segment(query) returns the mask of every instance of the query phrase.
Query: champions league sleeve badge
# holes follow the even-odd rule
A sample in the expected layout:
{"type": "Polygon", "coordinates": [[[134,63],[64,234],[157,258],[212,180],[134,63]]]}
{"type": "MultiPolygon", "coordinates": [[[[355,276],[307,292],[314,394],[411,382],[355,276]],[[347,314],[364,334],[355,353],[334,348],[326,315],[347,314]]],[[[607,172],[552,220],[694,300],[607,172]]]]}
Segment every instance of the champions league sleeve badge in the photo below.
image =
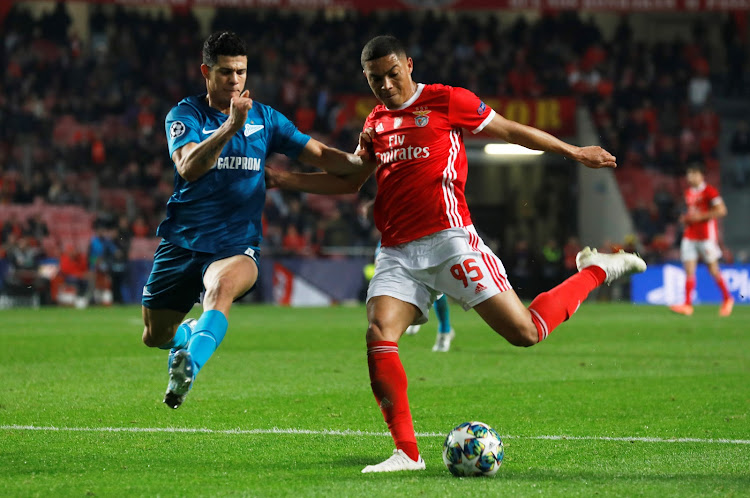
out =
{"type": "Polygon", "coordinates": [[[185,125],[180,121],[174,121],[170,127],[169,133],[172,140],[181,136],[185,133],[186,129],[185,125]]]}

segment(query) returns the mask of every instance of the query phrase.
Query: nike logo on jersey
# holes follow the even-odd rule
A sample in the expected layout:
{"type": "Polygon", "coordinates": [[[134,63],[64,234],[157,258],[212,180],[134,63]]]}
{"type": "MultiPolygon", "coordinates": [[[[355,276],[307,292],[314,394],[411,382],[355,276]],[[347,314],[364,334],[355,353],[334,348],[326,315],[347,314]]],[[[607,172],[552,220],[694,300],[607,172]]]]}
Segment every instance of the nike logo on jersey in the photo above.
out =
{"type": "Polygon", "coordinates": [[[217,129],[209,130],[208,130],[204,127],[202,130],[203,134],[211,134],[218,130],[217,129]]]}

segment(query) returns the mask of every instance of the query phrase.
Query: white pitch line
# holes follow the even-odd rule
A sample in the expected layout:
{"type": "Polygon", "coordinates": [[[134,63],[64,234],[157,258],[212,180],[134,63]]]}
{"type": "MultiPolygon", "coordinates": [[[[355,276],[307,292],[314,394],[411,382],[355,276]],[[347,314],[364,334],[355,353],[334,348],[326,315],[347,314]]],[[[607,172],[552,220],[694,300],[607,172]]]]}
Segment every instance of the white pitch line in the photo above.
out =
{"type": "MultiPolygon", "coordinates": [[[[390,436],[389,432],[374,432],[355,430],[313,430],[292,428],[288,429],[277,428],[265,429],[232,429],[222,430],[203,428],[158,427],[151,428],[135,427],[67,427],[20,425],[0,425],[0,430],[83,432],[100,432],[153,433],[189,433],[212,434],[244,435],[263,434],[300,434],[346,436],[390,436]]],[[[557,440],[562,441],[569,440],[658,443],[688,443],[750,445],[750,440],[732,439],[678,438],[632,437],[582,436],[549,435],[533,436],[524,436],[502,435],[502,439],[557,440]]],[[[428,433],[417,433],[417,437],[445,437],[443,433],[426,432],[428,433]]]]}

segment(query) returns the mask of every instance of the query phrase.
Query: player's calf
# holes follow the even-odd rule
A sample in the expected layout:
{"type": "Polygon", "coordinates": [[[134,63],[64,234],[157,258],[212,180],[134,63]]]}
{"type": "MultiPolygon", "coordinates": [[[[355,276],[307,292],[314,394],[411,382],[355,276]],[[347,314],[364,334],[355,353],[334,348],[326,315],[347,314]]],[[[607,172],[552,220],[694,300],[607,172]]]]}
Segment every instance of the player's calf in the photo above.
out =
{"type": "Polygon", "coordinates": [[[152,310],[144,306],[142,310],[144,325],[142,340],[145,345],[149,347],[168,349],[182,344],[186,341],[179,336],[179,332],[178,328],[183,320],[186,313],[172,310],[152,310]],[[172,344],[173,341],[177,341],[177,344],[172,344]]]}
{"type": "Polygon", "coordinates": [[[519,347],[529,347],[539,343],[539,337],[537,329],[531,320],[527,323],[519,324],[514,327],[507,329],[501,334],[511,345],[519,347]]]}
{"type": "Polygon", "coordinates": [[[507,340],[510,344],[520,347],[529,347],[539,342],[539,335],[536,327],[529,312],[512,289],[510,289],[493,296],[487,300],[473,307],[486,323],[497,333],[507,340]]]}

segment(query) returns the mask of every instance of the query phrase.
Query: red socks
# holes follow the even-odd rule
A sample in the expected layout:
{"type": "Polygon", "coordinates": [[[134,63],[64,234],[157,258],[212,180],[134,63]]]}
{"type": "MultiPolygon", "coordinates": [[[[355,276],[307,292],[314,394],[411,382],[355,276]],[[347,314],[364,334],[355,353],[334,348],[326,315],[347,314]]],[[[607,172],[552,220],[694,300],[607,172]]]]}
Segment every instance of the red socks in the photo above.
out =
{"type": "Polygon", "coordinates": [[[575,312],[591,291],[603,283],[606,278],[606,272],[597,266],[589,266],[567,279],[559,285],[548,291],[540,294],[533,300],[529,307],[533,321],[537,328],[540,341],[546,338],[550,332],[567,319],[575,312]]]}
{"type": "MultiPolygon", "coordinates": [[[[685,290],[685,304],[689,305],[692,304],[692,294],[696,286],[696,276],[686,277],[685,290]]],[[[715,277],[715,281],[720,290],[722,294],[723,300],[725,302],[732,298],[729,292],[725,282],[721,275],[717,276],[719,277],[715,277]]]]}
{"type": "Polygon", "coordinates": [[[725,302],[731,299],[731,296],[729,292],[725,282],[721,275],[719,275],[715,280],[717,285],[720,289],[723,297],[723,301],[725,302]]]}
{"type": "Polygon", "coordinates": [[[397,343],[388,341],[375,341],[367,344],[368,364],[372,390],[379,405],[394,440],[397,449],[401,449],[414,461],[418,461],[419,455],[407,394],[407,378],[399,357],[397,343]]]}
{"type": "Polygon", "coordinates": [[[691,277],[687,277],[685,287],[685,305],[692,305],[692,294],[696,286],[696,280],[695,276],[691,277]]]}

